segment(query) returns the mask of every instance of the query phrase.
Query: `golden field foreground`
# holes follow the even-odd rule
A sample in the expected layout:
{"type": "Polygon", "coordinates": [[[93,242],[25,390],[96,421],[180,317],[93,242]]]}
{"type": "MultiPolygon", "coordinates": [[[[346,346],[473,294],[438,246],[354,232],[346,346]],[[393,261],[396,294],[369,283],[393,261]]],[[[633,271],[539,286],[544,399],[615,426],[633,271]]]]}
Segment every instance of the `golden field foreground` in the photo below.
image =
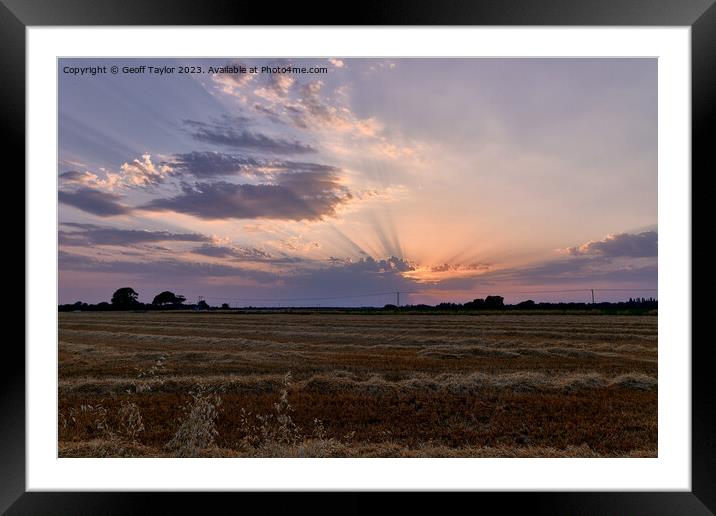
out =
{"type": "Polygon", "coordinates": [[[509,313],[468,315],[355,313],[123,312],[59,313],[59,456],[64,457],[146,456],[279,457],[638,457],[657,456],[657,316],[509,313]]]}

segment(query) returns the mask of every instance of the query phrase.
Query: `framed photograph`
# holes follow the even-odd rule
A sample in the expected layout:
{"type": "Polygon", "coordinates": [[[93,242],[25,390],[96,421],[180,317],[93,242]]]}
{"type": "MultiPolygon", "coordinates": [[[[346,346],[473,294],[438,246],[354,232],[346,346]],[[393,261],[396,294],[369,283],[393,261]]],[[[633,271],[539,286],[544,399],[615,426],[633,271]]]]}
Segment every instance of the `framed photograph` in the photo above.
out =
{"type": "MultiPolygon", "coordinates": [[[[26,270],[25,350],[14,349],[4,366],[1,508],[10,514],[122,512],[163,499],[159,492],[200,492],[295,491],[469,491],[510,510],[526,504],[537,513],[711,514],[716,506],[708,352],[692,344],[692,168],[705,167],[706,118],[713,109],[716,9],[711,2],[624,2],[607,10],[591,2],[526,4],[384,5],[358,13],[349,25],[221,2],[210,6],[72,2],[62,6],[40,1],[0,5],[8,150],[24,146],[26,270]]],[[[352,494],[345,508],[356,510],[366,499],[352,494]]],[[[184,511],[203,502],[182,500],[184,511]]]]}

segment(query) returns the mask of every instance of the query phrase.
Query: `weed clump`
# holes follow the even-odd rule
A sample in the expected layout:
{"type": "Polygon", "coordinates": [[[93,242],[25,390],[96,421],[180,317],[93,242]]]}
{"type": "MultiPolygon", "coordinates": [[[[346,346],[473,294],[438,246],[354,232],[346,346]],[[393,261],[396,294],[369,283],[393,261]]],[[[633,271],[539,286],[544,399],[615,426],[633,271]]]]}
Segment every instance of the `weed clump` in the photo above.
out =
{"type": "Polygon", "coordinates": [[[84,434],[96,437],[108,437],[112,434],[108,421],[108,412],[106,408],[100,404],[83,404],[78,407],[71,407],[66,415],[60,411],[59,418],[59,428],[61,436],[71,437],[74,435],[84,434]]]}
{"type": "Polygon", "coordinates": [[[121,435],[133,443],[137,443],[139,434],[145,430],[142,417],[138,406],[135,402],[122,401],[120,409],[118,413],[119,419],[119,430],[121,435]]]}
{"type": "Polygon", "coordinates": [[[289,371],[282,380],[282,386],[279,396],[279,401],[273,404],[274,412],[265,414],[252,414],[242,409],[240,423],[241,430],[244,435],[243,443],[254,448],[266,447],[277,444],[286,445],[294,445],[302,439],[301,430],[294,422],[291,415],[294,411],[288,399],[288,392],[291,386],[292,377],[289,371]]]}
{"type": "Polygon", "coordinates": [[[199,387],[190,392],[191,399],[183,407],[184,417],[178,429],[166,446],[176,457],[197,457],[201,451],[212,446],[218,433],[215,422],[218,417],[221,399],[218,393],[210,390],[203,386],[199,387]]]}
{"type": "MultiPolygon", "coordinates": [[[[160,355],[155,362],[148,369],[138,369],[137,379],[131,381],[130,389],[127,390],[127,393],[132,394],[140,393],[151,390],[151,385],[145,380],[150,380],[156,378],[165,371],[165,364],[166,358],[164,355],[160,355]]],[[[163,381],[159,381],[159,385],[163,384],[163,381]]]]}
{"type": "Polygon", "coordinates": [[[237,447],[243,456],[264,457],[322,457],[345,456],[348,452],[348,448],[355,435],[355,431],[349,432],[342,438],[329,437],[323,421],[317,418],[313,418],[313,430],[304,434],[299,426],[295,424],[291,415],[295,411],[288,399],[292,383],[290,371],[283,378],[278,402],[273,404],[273,412],[265,414],[253,414],[242,409],[240,419],[240,430],[243,436],[237,447]]]}

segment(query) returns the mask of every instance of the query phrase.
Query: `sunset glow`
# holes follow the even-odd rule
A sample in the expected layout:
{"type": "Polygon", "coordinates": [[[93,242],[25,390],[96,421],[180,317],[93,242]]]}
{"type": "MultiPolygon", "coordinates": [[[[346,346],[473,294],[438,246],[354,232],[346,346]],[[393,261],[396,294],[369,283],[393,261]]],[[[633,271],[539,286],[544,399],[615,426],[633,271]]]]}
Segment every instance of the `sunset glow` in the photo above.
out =
{"type": "Polygon", "coordinates": [[[602,289],[601,301],[656,294],[657,278],[657,63],[656,59],[324,59],[160,59],[124,60],[60,59],[59,64],[59,303],[107,301],[118,287],[132,286],[146,302],[163,289],[182,294],[192,302],[201,295],[212,304],[377,306],[395,302],[395,291],[404,303],[462,302],[494,293],[513,303],[524,299],[586,301],[589,289],[602,289]],[[143,66],[201,67],[202,73],[168,74],[139,72],[91,76],[71,70],[109,64],[128,69],[143,66]],[[235,73],[253,67],[316,69],[314,73],[235,73]],[[206,73],[210,66],[234,73],[206,73]]]}

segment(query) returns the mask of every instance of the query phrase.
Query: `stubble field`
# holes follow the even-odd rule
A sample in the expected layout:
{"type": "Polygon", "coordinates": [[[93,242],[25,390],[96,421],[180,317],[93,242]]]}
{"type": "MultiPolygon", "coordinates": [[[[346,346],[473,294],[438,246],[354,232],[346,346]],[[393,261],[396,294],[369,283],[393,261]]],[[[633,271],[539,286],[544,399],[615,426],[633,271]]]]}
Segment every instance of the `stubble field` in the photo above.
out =
{"type": "Polygon", "coordinates": [[[275,313],[88,312],[59,314],[59,387],[58,454],[63,457],[145,456],[280,457],[650,457],[657,456],[657,316],[530,314],[425,315],[421,314],[275,313]]]}

